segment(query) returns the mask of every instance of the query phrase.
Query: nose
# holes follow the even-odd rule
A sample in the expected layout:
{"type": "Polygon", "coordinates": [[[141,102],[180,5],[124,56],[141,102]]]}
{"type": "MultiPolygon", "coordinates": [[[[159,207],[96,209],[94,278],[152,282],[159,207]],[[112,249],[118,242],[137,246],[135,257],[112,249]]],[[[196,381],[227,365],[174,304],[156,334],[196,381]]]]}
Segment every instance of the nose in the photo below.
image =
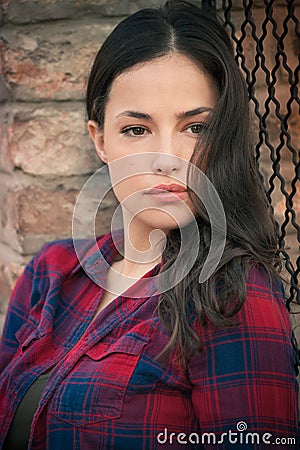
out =
{"type": "Polygon", "coordinates": [[[152,165],[152,172],[158,174],[163,174],[168,175],[173,174],[177,172],[181,169],[181,162],[180,158],[168,153],[156,153],[152,165]]]}

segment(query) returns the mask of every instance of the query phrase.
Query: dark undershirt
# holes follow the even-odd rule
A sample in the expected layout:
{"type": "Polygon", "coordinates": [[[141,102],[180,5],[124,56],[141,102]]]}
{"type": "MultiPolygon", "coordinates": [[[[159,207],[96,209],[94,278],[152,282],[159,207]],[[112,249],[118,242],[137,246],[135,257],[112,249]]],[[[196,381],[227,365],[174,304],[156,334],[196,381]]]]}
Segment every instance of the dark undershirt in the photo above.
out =
{"type": "Polygon", "coordinates": [[[20,403],[18,407],[3,446],[1,450],[27,450],[31,427],[33,417],[37,408],[42,394],[50,374],[51,373],[46,373],[37,378],[27,391],[20,403]]]}

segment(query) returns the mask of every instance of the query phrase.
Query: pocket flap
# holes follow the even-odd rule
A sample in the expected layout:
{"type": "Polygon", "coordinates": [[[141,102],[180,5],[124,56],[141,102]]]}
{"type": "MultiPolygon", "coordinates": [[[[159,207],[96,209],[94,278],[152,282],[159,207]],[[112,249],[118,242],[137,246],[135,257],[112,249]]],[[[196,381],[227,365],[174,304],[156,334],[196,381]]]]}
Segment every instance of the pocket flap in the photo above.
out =
{"type": "Polygon", "coordinates": [[[45,334],[39,326],[35,324],[30,321],[26,321],[15,334],[15,336],[19,343],[21,347],[22,351],[24,351],[30,344],[33,340],[38,339],[45,334]]]}
{"type": "Polygon", "coordinates": [[[20,344],[22,345],[26,339],[34,329],[34,325],[28,322],[26,322],[22,324],[22,325],[15,334],[15,336],[19,343],[20,344]]]}
{"type": "Polygon", "coordinates": [[[149,340],[149,338],[145,337],[142,338],[134,336],[127,335],[122,337],[114,343],[107,343],[99,342],[86,352],[86,355],[94,360],[98,360],[104,357],[109,354],[114,353],[124,353],[132,355],[138,355],[149,340]]]}

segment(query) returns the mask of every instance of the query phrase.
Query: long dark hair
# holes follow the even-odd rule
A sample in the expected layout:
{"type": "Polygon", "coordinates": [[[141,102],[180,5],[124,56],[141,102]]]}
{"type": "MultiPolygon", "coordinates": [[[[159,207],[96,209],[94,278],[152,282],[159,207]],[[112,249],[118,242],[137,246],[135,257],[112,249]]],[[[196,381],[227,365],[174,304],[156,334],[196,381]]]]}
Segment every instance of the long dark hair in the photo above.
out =
{"type": "MultiPolygon", "coordinates": [[[[113,80],[120,74],[136,65],[175,51],[184,54],[195,62],[218,85],[219,99],[211,118],[208,129],[203,133],[194,151],[191,161],[207,175],[216,189],[222,202],[227,222],[227,237],[224,253],[214,274],[200,285],[198,279],[209,250],[211,233],[209,218],[200,200],[191,191],[190,195],[198,213],[197,221],[201,243],[196,262],[186,277],[173,288],[161,294],[158,303],[158,312],[161,322],[170,332],[170,340],[160,356],[167,357],[174,348],[185,363],[195,351],[201,349],[201,343],[191,324],[190,311],[194,310],[204,327],[208,321],[218,326],[231,326],[233,317],[243,305],[246,295],[246,282],[250,266],[254,264],[262,265],[270,276],[275,275],[280,267],[274,221],[256,165],[251,137],[247,88],[242,75],[234,59],[232,45],[226,31],[216,17],[185,1],[171,0],[161,7],[144,9],[123,20],[108,37],[96,56],[89,78],[87,92],[87,108],[88,118],[97,121],[101,130],[104,121],[105,107],[113,80]]],[[[174,229],[168,235],[163,257],[165,262],[161,271],[171,268],[178,255],[180,244],[180,230],[174,229]]],[[[195,243],[192,231],[185,251],[187,255],[195,243]]]]}

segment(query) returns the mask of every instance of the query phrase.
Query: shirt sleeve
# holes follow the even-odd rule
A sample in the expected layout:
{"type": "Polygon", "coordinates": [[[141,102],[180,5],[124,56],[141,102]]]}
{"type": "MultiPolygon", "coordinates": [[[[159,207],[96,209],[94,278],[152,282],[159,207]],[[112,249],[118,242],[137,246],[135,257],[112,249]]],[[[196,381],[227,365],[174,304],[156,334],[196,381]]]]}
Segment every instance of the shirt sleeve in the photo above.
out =
{"type": "Polygon", "coordinates": [[[294,442],[298,442],[298,387],[295,368],[296,352],[292,344],[292,334],[289,316],[286,306],[281,282],[270,285],[266,272],[256,269],[249,276],[247,284],[247,293],[245,303],[235,318],[235,325],[229,328],[205,327],[197,327],[203,346],[203,351],[196,354],[191,360],[188,367],[190,379],[193,385],[192,400],[193,406],[198,422],[204,448],[215,449],[227,448],[258,449],[270,448],[270,444],[277,444],[276,448],[298,448],[294,442]],[[293,444],[289,446],[279,445],[284,442],[293,444]],[[293,441],[283,440],[292,437],[293,441]]]}
{"type": "Polygon", "coordinates": [[[21,338],[21,334],[26,332],[26,328],[33,328],[38,325],[30,314],[31,311],[38,299],[38,293],[42,288],[45,289],[46,277],[46,268],[45,257],[49,244],[44,244],[39,253],[26,265],[22,274],[19,278],[12,293],[8,307],[2,335],[0,343],[0,373],[9,363],[19,348],[18,334],[21,338]]]}

